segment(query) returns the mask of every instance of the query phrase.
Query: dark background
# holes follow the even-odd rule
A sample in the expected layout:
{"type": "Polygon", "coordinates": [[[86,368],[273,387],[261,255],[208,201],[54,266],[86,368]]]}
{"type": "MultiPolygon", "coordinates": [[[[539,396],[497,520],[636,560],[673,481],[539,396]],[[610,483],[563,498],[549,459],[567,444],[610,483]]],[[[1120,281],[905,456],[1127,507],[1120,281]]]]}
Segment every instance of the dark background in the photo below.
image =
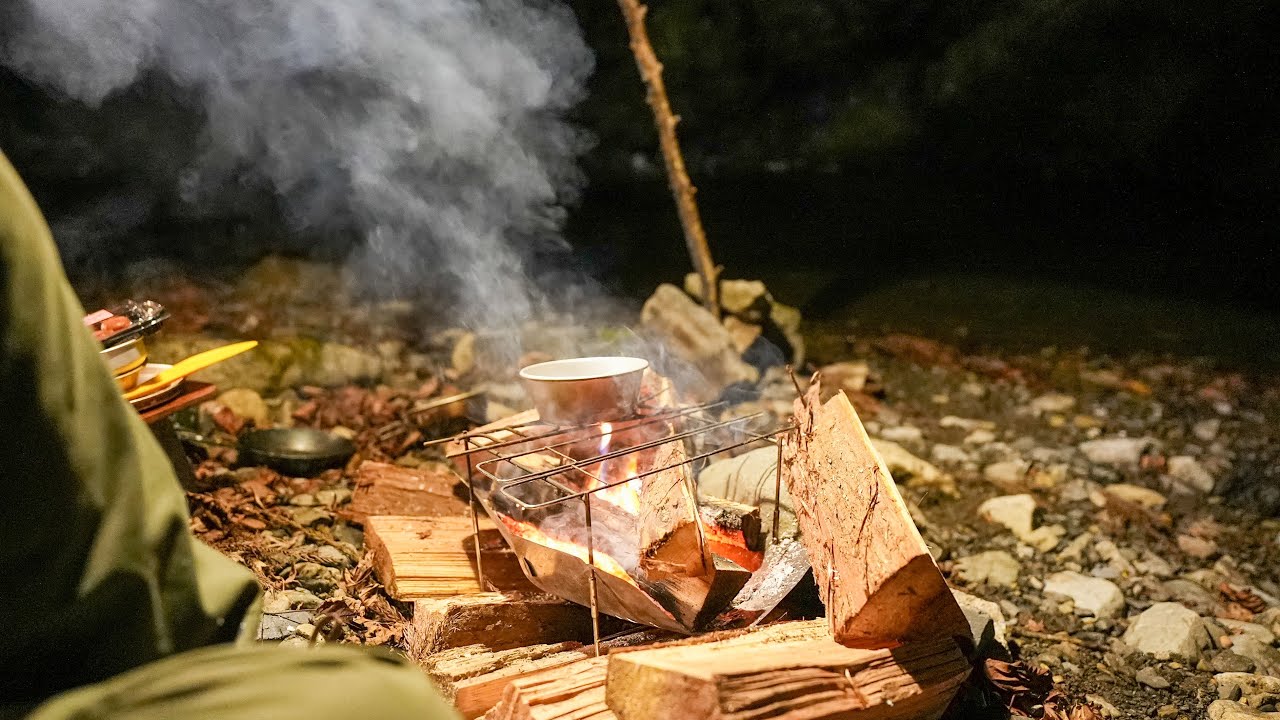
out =
{"type": "MultiPolygon", "coordinates": [[[[807,318],[837,326],[909,329],[994,345],[1075,344],[1195,352],[1262,361],[1277,355],[1277,196],[1280,54],[1273,52],[1274,9],[1260,2],[1057,0],[803,0],[655,0],[649,15],[649,31],[661,61],[716,260],[727,267],[726,277],[763,277],[781,298],[803,306],[807,318]]],[[[657,279],[677,279],[689,268],[644,95],[615,3],[578,0],[571,2],[598,62],[577,119],[597,140],[582,163],[590,183],[566,226],[576,263],[622,296],[643,297],[657,279]]],[[[113,99],[96,115],[0,72],[0,141],[53,216],[96,192],[174,161],[161,153],[67,178],[61,169],[74,161],[78,150],[45,142],[49,134],[143,111],[169,132],[180,134],[199,122],[158,82],[113,99]]],[[[227,227],[192,229],[171,218],[149,216],[150,233],[135,233],[92,259],[98,270],[146,253],[233,264],[272,250],[292,251],[317,244],[228,220],[227,227]],[[238,236],[236,242],[174,244],[165,229],[238,236]]],[[[323,246],[340,256],[341,242],[323,246]]]]}

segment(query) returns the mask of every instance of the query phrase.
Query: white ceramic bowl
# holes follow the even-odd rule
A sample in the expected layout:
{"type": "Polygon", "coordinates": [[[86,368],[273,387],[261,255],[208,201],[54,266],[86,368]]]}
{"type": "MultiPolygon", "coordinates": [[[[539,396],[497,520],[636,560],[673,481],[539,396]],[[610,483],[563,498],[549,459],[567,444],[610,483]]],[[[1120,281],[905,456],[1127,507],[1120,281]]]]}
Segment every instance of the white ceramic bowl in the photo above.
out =
{"type": "Polygon", "coordinates": [[[530,365],[520,370],[520,377],[542,420],[560,426],[585,424],[623,418],[634,412],[647,362],[641,358],[614,356],[564,359],[530,365]]]}

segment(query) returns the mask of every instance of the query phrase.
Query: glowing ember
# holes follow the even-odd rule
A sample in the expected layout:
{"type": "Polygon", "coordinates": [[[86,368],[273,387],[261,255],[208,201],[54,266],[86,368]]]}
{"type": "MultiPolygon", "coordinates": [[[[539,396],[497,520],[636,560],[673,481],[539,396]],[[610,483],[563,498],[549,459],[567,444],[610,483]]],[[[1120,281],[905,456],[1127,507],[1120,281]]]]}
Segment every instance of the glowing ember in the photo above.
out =
{"type": "MultiPolygon", "coordinates": [[[[498,515],[502,522],[515,534],[529,541],[574,557],[587,565],[588,559],[588,548],[583,545],[553,537],[544,533],[533,525],[515,520],[504,515],[498,515]]],[[[595,568],[625,580],[635,586],[636,582],[612,556],[595,549],[592,554],[595,568]]]]}

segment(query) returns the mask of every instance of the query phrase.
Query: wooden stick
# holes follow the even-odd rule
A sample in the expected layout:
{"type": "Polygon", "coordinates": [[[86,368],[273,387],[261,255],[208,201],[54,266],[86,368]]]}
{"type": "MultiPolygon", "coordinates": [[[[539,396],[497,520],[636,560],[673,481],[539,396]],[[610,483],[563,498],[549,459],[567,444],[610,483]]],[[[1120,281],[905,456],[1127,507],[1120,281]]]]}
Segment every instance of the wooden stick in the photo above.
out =
{"type": "Polygon", "coordinates": [[[648,8],[636,0],[618,0],[628,28],[630,43],[640,75],[647,88],[647,101],[652,110],[669,181],[685,236],[687,247],[703,285],[703,303],[716,318],[720,318],[718,277],[720,269],[714,264],[694,197],[696,190],[688,176],[679,146],[675,128],[679,118],[672,113],[662,77],[662,67],[650,43],[645,25],[645,18],[648,8]]]}

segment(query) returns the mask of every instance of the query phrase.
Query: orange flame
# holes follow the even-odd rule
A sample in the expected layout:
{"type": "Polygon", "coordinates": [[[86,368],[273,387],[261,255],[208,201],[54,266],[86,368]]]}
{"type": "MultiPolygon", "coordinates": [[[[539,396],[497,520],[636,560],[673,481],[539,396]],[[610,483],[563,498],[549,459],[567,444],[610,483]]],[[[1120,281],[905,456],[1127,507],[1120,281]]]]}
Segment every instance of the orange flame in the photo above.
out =
{"type": "MultiPolygon", "coordinates": [[[[624,457],[602,462],[597,466],[595,475],[588,480],[588,489],[603,488],[593,495],[631,514],[638,514],[640,508],[639,495],[641,488],[641,480],[635,476],[639,473],[637,453],[628,453],[624,457]],[[611,471],[620,461],[624,462],[622,472],[615,476],[623,479],[615,482],[611,477],[611,471]]],[[[605,421],[601,426],[602,433],[599,445],[599,451],[602,455],[608,452],[613,438],[613,424],[605,421]]]]}

